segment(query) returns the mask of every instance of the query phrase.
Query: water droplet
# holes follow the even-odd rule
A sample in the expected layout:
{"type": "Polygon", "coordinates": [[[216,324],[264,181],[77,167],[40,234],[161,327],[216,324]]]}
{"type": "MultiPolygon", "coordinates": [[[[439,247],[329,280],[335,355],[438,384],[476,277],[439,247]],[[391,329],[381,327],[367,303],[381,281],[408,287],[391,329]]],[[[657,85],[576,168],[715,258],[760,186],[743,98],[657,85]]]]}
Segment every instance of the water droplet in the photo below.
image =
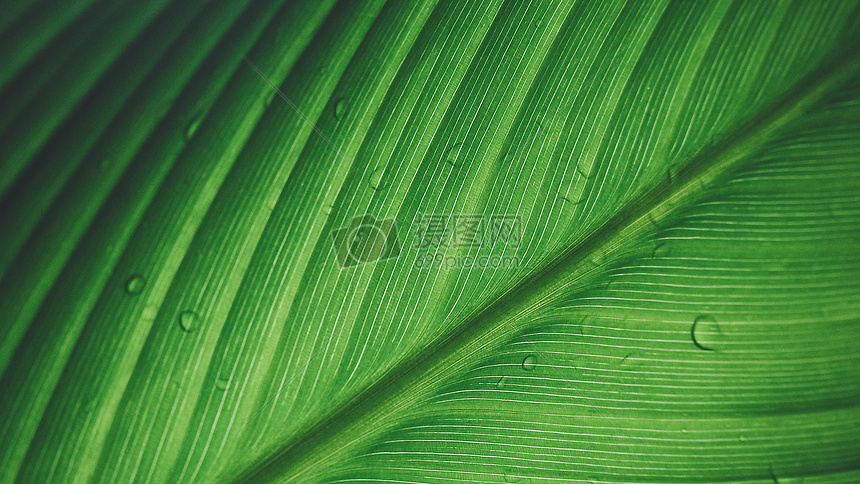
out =
{"type": "Polygon", "coordinates": [[[137,295],[141,293],[145,285],[145,280],[141,275],[135,274],[130,277],[126,282],[125,287],[126,292],[130,295],[137,295]]]}
{"type": "Polygon", "coordinates": [[[229,378],[219,377],[216,381],[215,385],[218,390],[224,391],[228,388],[229,384],[229,378]]]}
{"type": "Polygon", "coordinates": [[[593,178],[596,174],[596,171],[593,166],[589,167],[580,166],[578,162],[575,168],[576,173],[580,175],[582,178],[589,179],[593,178]]]}
{"type": "Polygon", "coordinates": [[[269,106],[270,105],[277,94],[277,90],[272,90],[267,96],[265,99],[265,106],[269,106]]]}
{"type": "Polygon", "coordinates": [[[742,434],[740,434],[737,439],[740,442],[744,442],[746,441],[746,437],[742,434]]]}
{"type": "Polygon", "coordinates": [[[724,340],[724,338],[719,325],[714,317],[708,314],[704,314],[696,317],[691,328],[691,338],[693,342],[699,349],[709,351],[716,350],[724,340]]]}
{"type": "Polygon", "coordinates": [[[182,329],[187,332],[191,332],[197,329],[199,322],[199,316],[195,312],[190,310],[187,310],[180,313],[179,318],[179,323],[182,329]]]}
{"type": "Polygon", "coordinates": [[[342,98],[338,98],[335,102],[333,110],[334,111],[334,115],[337,120],[341,120],[345,117],[347,110],[346,101],[342,98]]]}
{"type": "Polygon", "coordinates": [[[369,185],[375,190],[379,190],[382,186],[382,179],[384,172],[384,167],[376,167],[369,177],[368,180],[369,185]]]}
{"type": "Polygon", "coordinates": [[[524,482],[521,477],[517,476],[516,473],[517,471],[513,468],[508,468],[503,472],[504,478],[505,483],[519,483],[524,482]]]}
{"type": "Polygon", "coordinates": [[[652,251],[652,258],[667,258],[670,254],[669,245],[665,242],[660,241],[656,243],[652,251]]]}
{"type": "Polygon", "coordinates": [[[198,115],[189,123],[187,127],[185,132],[185,136],[186,140],[190,140],[192,138],[199,127],[202,121],[203,117],[202,115],[198,115]]]}
{"type": "Polygon", "coordinates": [[[506,376],[505,378],[504,376],[499,378],[495,385],[497,389],[501,389],[504,388],[507,382],[506,381],[506,376]]]}
{"type": "Polygon", "coordinates": [[[536,367],[537,361],[536,357],[533,355],[529,355],[524,358],[522,365],[522,369],[528,371],[532,371],[536,367]]]}
{"type": "Polygon", "coordinates": [[[462,142],[455,144],[446,150],[444,157],[445,162],[455,167],[460,166],[461,162],[459,155],[463,144],[462,142]]]}

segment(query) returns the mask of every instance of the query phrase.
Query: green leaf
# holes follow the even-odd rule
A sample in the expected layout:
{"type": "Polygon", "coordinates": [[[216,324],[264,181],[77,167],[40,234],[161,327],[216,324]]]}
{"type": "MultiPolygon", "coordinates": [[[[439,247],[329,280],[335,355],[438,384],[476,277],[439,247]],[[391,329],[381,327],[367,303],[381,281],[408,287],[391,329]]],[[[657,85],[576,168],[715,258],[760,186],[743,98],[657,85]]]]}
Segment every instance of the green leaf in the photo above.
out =
{"type": "Polygon", "coordinates": [[[45,1],[11,5],[0,18],[5,64],[0,70],[0,421],[0,483],[13,482],[638,482],[850,483],[860,481],[860,356],[855,348],[860,332],[860,10],[859,2],[369,1],[192,0],[169,2],[45,1]]]}

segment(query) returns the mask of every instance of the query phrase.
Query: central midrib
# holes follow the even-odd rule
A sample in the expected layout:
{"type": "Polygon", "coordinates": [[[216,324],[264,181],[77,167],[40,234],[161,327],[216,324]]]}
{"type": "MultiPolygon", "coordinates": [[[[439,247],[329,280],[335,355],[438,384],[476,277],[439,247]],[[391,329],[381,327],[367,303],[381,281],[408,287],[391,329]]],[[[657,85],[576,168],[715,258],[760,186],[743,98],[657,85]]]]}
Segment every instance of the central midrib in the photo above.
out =
{"type": "Polygon", "coordinates": [[[515,334],[523,328],[524,316],[579,287],[584,287],[602,274],[597,268],[621,256],[619,249],[654,232],[656,224],[705,197],[702,189],[738,170],[748,158],[788,125],[860,71],[860,53],[848,52],[824,68],[812,73],[775,103],[741,126],[715,146],[707,147],[674,173],[670,173],[657,184],[632,200],[619,212],[584,240],[570,247],[541,269],[524,278],[519,285],[477,309],[452,330],[436,338],[430,345],[396,365],[382,378],[295,439],[272,452],[254,467],[227,481],[248,482],[293,481],[324,461],[337,457],[357,441],[382,432],[392,425],[390,417],[430,396],[447,374],[469,367],[477,361],[476,348],[492,345],[515,334]]]}

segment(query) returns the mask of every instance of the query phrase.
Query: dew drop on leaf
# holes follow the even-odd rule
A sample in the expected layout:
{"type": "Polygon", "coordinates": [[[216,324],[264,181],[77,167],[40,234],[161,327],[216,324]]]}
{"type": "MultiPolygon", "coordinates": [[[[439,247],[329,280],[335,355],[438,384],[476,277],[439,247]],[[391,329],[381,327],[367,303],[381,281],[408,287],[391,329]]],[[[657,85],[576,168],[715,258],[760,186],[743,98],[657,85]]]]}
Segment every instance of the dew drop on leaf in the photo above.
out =
{"type": "Polygon", "coordinates": [[[346,103],[343,98],[338,98],[335,102],[333,110],[334,111],[334,115],[337,120],[341,120],[345,117],[347,109],[346,103]]]}
{"type": "Polygon", "coordinates": [[[125,287],[126,292],[130,295],[137,295],[141,293],[145,284],[145,281],[143,277],[137,274],[130,277],[126,282],[125,287]]]}
{"type": "Polygon", "coordinates": [[[332,206],[330,205],[324,205],[322,209],[323,213],[326,215],[330,215],[332,211],[332,206]]]}
{"type": "Polygon", "coordinates": [[[509,483],[522,483],[526,481],[524,479],[516,475],[517,470],[513,468],[509,468],[504,471],[504,482],[509,483]]]}
{"type": "Polygon", "coordinates": [[[462,142],[455,144],[446,150],[444,157],[446,163],[456,167],[460,165],[460,161],[459,156],[460,150],[463,144],[462,142]]]}
{"type": "Polygon", "coordinates": [[[527,371],[532,371],[536,366],[537,360],[535,356],[533,355],[529,355],[524,358],[524,359],[522,363],[522,368],[527,371]]]}
{"type": "Polygon", "coordinates": [[[666,242],[661,241],[656,243],[652,251],[652,258],[667,258],[670,254],[669,247],[666,242]]]}
{"type": "Polygon", "coordinates": [[[190,310],[187,310],[180,313],[179,318],[179,322],[180,326],[184,331],[189,332],[196,330],[199,323],[199,316],[195,312],[190,310]]]}
{"type": "Polygon", "coordinates": [[[220,368],[218,373],[215,379],[215,389],[222,391],[226,391],[230,387],[232,378],[232,367],[229,365],[225,365],[220,368]]]}
{"type": "Polygon", "coordinates": [[[368,183],[372,189],[377,190],[381,187],[383,174],[384,174],[384,167],[377,167],[371,174],[368,179],[368,183]]]}
{"type": "Polygon", "coordinates": [[[591,179],[596,175],[596,171],[593,166],[589,167],[581,167],[578,162],[575,168],[575,172],[583,178],[587,179],[591,179]]]}
{"type": "Polygon", "coordinates": [[[267,96],[265,99],[265,106],[269,106],[270,105],[277,94],[277,90],[272,90],[267,96]]]}
{"type": "Polygon", "coordinates": [[[506,376],[505,378],[504,376],[499,378],[495,385],[497,389],[501,389],[505,387],[506,383],[506,376]]]}
{"type": "Polygon", "coordinates": [[[699,349],[707,351],[712,351],[716,349],[724,339],[724,337],[716,320],[712,315],[707,314],[703,314],[696,317],[691,328],[691,338],[693,342],[699,349]]]}
{"type": "Polygon", "coordinates": [[[194,135],[198,128],[203,118],[203,115],[198,115],[189,123],[187,127],[185,132],[185,136],[186,140],[190,140],[194,135]]]}

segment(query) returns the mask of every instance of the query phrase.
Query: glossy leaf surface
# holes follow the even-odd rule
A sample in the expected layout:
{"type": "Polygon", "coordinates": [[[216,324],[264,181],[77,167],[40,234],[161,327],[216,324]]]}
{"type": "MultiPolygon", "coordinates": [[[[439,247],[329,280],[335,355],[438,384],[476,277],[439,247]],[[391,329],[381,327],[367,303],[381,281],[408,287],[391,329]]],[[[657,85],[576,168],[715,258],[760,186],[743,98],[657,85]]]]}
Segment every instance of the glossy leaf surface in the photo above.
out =
{"type": "Polygon", "coordinates": [[[211,0],[116,2],[44,0],[17,4],[0,16],[5,61],[0,74],[0,482],[448,482],[827,483],[860,481],[860,357],[855,349],[860,330],[860,8],[858,2],[516,1],[333,1],[211,0]]]}

